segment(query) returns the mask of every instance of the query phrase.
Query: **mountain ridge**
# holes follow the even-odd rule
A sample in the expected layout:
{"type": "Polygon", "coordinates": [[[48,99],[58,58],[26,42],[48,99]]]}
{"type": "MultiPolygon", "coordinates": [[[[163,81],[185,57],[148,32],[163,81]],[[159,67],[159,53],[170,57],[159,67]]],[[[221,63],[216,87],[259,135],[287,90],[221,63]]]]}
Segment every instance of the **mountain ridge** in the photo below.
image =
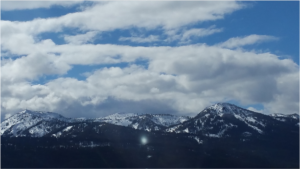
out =
{"type": "Polygon", "coordinates": [[[239,135],[250,135],[263,134],[267,128],[273,126],[277,121],[281,125],[282,122],[289,124],[299,125],[299,114],[293,114],[288,115],[278,114],[273,114],[267,115],[245,109],[229,103],[217,103],[207,107],[194,117],[182,116],[177,116],[169,114],[146,114],[124,113],[115,113],[104,117],[94,118],[67,118],[57,113],[37,111],[24,110],[4,120],[1,124],[1,136],[17,137],[22,136],[41,137],[68,125],[72,123],[102,122],[148,131],[148,132],[155,131],[198,134],[205,135],[211,137],[220,137],[232,135],[239,133],[239,135]],[[241,128],[245,131],[237,132],[238,128],[241,128]]]}
{"type": "Polygon", "coordinates": [[[299,116],[293,115],[288,115],[284,116],[285,120],[284,121],[274,117],[274,115],[267,115],[260,113],[241,108],[235,105],[228,103],[218,103],[207,107],[193,118],[180,124],[171,127],[165,130],[166,132],[185,133],[191,133],[199,135],[204,135],[210,137],[214,137],[218,138],[222,137],[242,135],[242,136],[261,135],[265,133],[270,133],[269,131],[278,126],[288,126],[294,128],[291,126],[297,126],[297,123],[299,123],[299,116]]]}
{"type": "Polygon", "coordinates": [[[290,115],[266,115],[240,108],[231,104],[218,104],[209,106],[192,118],[179,118],[173,115],[149,114],[129,114],[119,113],[95,119],[81,118],[72,119],[64,117],[56,113],[25,111],[20,112],[1,123],[1,151],[6,155],[1,157],[3,165],[8,168],[20,167],[45,168],[87,167],[98,168],[125,167],[130,168],[167,167],[178,168],[182,167],[201,168],[218,168],[223,167],[234,168],[251,168],[255,167],[264,168],[291,168],[299,167],[299,116],[294,114],[290,115]],[[110,164],[119,164],[114,166],[110,164]]]}

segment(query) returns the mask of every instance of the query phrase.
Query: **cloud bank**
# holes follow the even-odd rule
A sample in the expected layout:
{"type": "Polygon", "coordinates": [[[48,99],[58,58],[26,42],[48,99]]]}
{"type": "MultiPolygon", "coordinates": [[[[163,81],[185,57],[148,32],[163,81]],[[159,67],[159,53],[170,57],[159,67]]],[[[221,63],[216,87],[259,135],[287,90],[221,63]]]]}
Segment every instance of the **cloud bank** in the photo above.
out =
{"type": "MultiPolygon", "coordinates": [[[[70,13],[60,17],[44,19],[40,18],[25,22],[2,21],[1,27],[2,43],[2,71],[1,108],[3,116],[27,108],[27,109],[58,112],[69,117],[85,116],[90,117],[97,117],[117,112],[152,113],[168,113],[186,115],[194,115],[212,103],[238,100],[242,105],[257,104],[264,104],[264,113],[297,113],[299,109],[299,66],[290,59],[283,59],[272,53],[259,53],[239,49],[244,46],[277,39],[269,35],[258,35],[254,34],[241,37],[233,37],[224,42],[219,42],[214,45],[208,45],[204,43],[191,44],[191,39],[195,37],[200,38],[225,31],[212,25],[205,28],[188,28],[193,24],[224,19],[225,15],[245,7],[243,3],[231,1],[225,2],[200,2],[112,2],[98,3],[91,7],[76,13],[70,13]],[[166,42],[172,42],[175,38],[185,45],[132,46],[109,43],[92,43],[104,33],[120,30],[129,30],[132,28],[150,30],[163,29],[164,35],[148,35],[142,34],[131,37],[120,35],[118,41],[128,41],[137,43],[166,42]],[[68,73],[79,65],[86,67],[96,65],[103,67],[85,73],[86,77],[83,81],[75,77],[67,77],[68,73]],[[46,32],[63,33],[64,44],[56,44],[52,39],[43,39],[40,35],[46,32]],[[79,31],[75,34],[68,34],[64,29],[75,29],[79,31]],[[42,79],[47,79],[45,83],[38,82],[42,79]]],[[[16,7],[4,7],[8,10],[16,9],[16,7]]],[[[249,110],[257,110],[251,106],[249,110]]]]}

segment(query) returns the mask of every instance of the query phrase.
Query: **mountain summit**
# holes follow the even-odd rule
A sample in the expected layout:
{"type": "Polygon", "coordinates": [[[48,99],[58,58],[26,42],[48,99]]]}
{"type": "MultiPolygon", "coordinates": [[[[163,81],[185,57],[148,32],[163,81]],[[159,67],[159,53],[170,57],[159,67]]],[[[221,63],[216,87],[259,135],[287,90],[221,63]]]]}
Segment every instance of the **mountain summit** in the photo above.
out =
{"type": "Polygon", "coordinates": [[[204,135],[210,137],[217,137],[215,138],[234,136],[242,136],[247,137],[253,135],[259,135],[263,134],[268,131],[278,128],[286,126],[286,125],[296,129],[295,127],[300,118],[294,118],[297,116],[284,116],[290,120],[284,120],[290,123],[282,123],[277,119],[272,116],[267,115],[255,112],[241,108],[232,104],[226,103],[218,103],[213,105],[206,108],[193,118],[180,124],[171,127],[165,130],[168,132],[185,133],[190,133],[200,135],[204,135]]]}
{"type": "Polygon", "coordinates": [[[12,116],[5,120],[1,123],[1,135],[6,135],[15,137],[22,136],[26,136],[25,132],[28,132],[37,137],[43,136],[46,133],[51,131],[51,127],[47,125],[51,123],[53,124],[58,122],[69,122],[70,118],[63,117],[62,115],[56,113],[48,112],[36,111],[24,110],[12,116]]]}
{"type": "Polygon", "coordinates": [[[245,112],[244,110],[246,109],[244,109],[232,104],[228,103],[219,103],[212,105],[204,109],[202,112],[205,112],[210,110],[215,112],[216,113],[238,113],[242,111],[245,112]]]}

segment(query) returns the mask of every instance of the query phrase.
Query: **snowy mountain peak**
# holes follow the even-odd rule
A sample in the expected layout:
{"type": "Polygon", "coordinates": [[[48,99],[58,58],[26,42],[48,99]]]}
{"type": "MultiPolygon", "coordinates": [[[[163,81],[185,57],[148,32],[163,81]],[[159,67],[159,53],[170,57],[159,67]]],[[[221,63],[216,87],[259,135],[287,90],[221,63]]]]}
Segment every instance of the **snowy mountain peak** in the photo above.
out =
{"type": "Polygon", "coordinates": [[[9,135],[17,136],[22,135],[21,132],[43,121],[54,121],[52,120],[58,121],[62,121],[66,122],[70,120],[71,119],[62,116],[62,115],[55,113],[50,112],[34,111],[28,110],[26,109],[4,120],[1,124],[1,135],[4,134],[7,130],[9,135]]]}
{"type": "Polygon", "coordinates": [[[229,135],[239,132],[239,134],[243,134],[243,132],[249,132],[253,134],[264,134],[264,129],[267,124],[267,120],[265,120],[265,115],[247,110],[229,103],[218,103],[213,105],[206,108],[202,111],[196,116],[194,118],[176,126],[171,126],[173,127],[167,129],[167,131],[172,132],[184,133],[203,134],[209,137],[218,137],[218,138],[229,135]]]}
{"type": "Polygon", "coordinates": [[[245,115],[254,113],[254,112],[247,110],[232,104],[228,103],[219,103],[209,106],[206,108],[201,112],[198,114],[200,115],[202,114],[213,113],[217,114],[221,116],[224,114],[234,114],[238,115],[239,114],[243,114],[245,115]]]}
{"type": "Polygon", "coordinates": [[[206,108],[207,109],[215,110],[215,111],[219,113],[221,112],[225,113],[232,112],[237,108],[238,108],[238,107],[232,104],[226,103],[218,103],[216,104],[215,104],[206,108]]]}
{"type": "Polygon", "coordinates": [[[124,113],[117,113],[101,118],[98,118],[94,121],[110,123],[115,125],[128,126],[137,129],[149,131],[156,130],[160,130],[171,125],[173,125],[181,123],[189,119],[189,117],[180,116],[176,116],[168,114],[144,114],[124,113]]]}

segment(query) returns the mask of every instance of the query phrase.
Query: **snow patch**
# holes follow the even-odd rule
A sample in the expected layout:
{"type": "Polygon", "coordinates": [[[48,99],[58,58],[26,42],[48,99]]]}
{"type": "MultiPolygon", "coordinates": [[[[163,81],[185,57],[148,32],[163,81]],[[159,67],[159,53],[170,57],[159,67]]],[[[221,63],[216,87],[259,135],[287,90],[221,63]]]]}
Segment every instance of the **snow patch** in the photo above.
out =
{"type": "Polygon", "coordinates": [[[250,127],[257,131],[258,133],[262,134],[263,132],[263,131],[259,129],[259,128],[248,123],[239,115],[238,114],[234,114],[234,116],[238,119],[242,121],[250,127]]]}
{"type": "Polygon", "coordinates": [[[73,126],[69,126],[67,127],[62,131],[65,132],[66,132],[70,130],[73,126]]]}
{"type": "Polygon", "coordinates": [[[252,135],[252,133],[248,132],[243,132],[242,135],[246,137],[248,137],[252,135]]]}
{"type": "Polygon", "coordinates": [[[62,134],[63,133],[59,132],[55,134],[53,134],[51,135],[57,138],[59,138],[62,134]]]}
{"type": "Polygon", "coordinates": [[[202,144],[203,143],[203,139],[202,141],[198,136],[188,136],[188,138],[191,138],[196,140],[198,144],[202,144]]]}
{"type": "Polygon", "coordinates": [[[138,123],[135,123],[131,126],[135,129],[139,128],[138,127],[138,123]]]}
{"type": "Polygon", "coordinates": [[[203,140],[200,140],[198,137],[194,137],[194,139],[199,143],[197,144],[202,144],[203,142],[203,140]]]}
{"type": "Polygon", "coordinates": [[[216,134],[207,134],[205,135],[209,137],[220,138],[220,136],[216,134]]]}
{"type": "Polygon", "coordinates": [[[186,133],[189,133],[189,131],[187,127],[185,130],[182,130],[186,133]]]}

